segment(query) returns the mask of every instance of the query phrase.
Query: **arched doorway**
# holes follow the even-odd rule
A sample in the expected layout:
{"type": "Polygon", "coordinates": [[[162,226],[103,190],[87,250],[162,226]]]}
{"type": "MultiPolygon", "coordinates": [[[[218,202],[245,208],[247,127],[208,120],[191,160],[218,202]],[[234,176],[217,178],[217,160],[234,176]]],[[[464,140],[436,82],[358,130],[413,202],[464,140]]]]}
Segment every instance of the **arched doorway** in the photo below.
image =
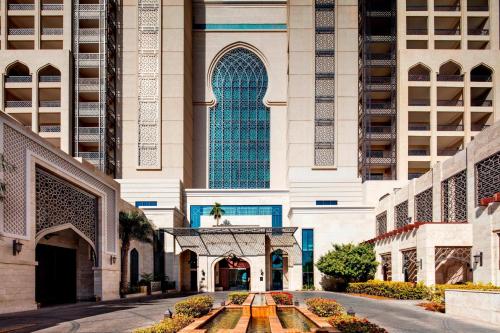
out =
{"type": "Polygon", "coordinates": [[[180,258],[180,287],[182,291],[198,291],[198,280],[197,276],[198,262],[197,254],[190,250],[186,250],[181,253],[180,258]]]}
{"type": "Polygon", "coordinates": [[[138,252],[135,248],[130,251],[130,281],[131,285],[137,285],[139,281],[139,254],[138,252]]]}
{"type": "Polygon", "coordinates": [[[68,228],[63,230],[47,233],[39,239],[35,251],[35,257],[37,262],[36,271],[35,296],[36,302],[43,306],[48,305],[70,303],[82,300],[91,300],[94,296],[94,274],[93,270],[95,257],[94,251],[91,245],[82,237],[72,229],[68,228]]]}
{"type": "Polygon", "coordinates": [[[215,286],[216,290],[250,290],[250,266],[248,262],[234,255],[223,259],[216,263],[214,268],[215,286]]]}

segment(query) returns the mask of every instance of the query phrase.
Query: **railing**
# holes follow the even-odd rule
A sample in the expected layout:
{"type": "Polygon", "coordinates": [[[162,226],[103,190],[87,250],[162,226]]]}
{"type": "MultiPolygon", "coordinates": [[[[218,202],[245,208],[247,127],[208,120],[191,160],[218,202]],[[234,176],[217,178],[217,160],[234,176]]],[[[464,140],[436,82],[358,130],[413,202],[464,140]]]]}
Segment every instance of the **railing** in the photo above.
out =
{"type": "Polygon", "coordinates": [[[435,32],[435,34],[438,35],[459,35],[461,34],[460,29],[437,29],[436,27],[435,32]]]}
{"type": "Polygon", "coordinates": [[[78,129],[78,133],[81,134],[96,134],[96,135],[100,133],[100,128],[98,127],[79,127],[78,129]]]}
{"type": "Polygon", "coordinates": [[[473,28],[469,28],[468,31],[468,35],[489,35],[489,29],[478,28],[474,29],[473,28]]]}
{"type": "Polygon", "coordinates": [[[482,107],[491,107],[492,105],[492,100],[485,100],[482,99],[478,100],[471,100],[471,106],[482,107]]]}
{"type": "Polygon", "coordinates": [[[464,75],[462,74],[438,74],[437,77],[437,81],[453,81],[457,82],[465,80],[464,79],[464,75]]]}
{"type": "Polygon", "coordinates": [[[490,82],[492,81],[492,77],[493,76],[489,75],[471,74],[471,81],[474,82],[490,82]]]}
{"type": "Polygon", "coordinates": [[[15,101],[6,101],[5,104],[6,107],[19,108],[28,108],[32,107],[32,101],[27,101],[17,100],[15,101]]]}
{"type": "Polygon", "coordinates": [[[8,4],[8,10],[34,10],[35,6],[34,4],[8,4]]]}
{"type": "Polygon", "coordinates": [[[34,35],[34,28],[9,28],[8,30],[8,34],[11,35],[34,35]]]}
{"type": "Polygon", "coordinates": [[[40,75],[39,80],[39,82],[61,82],[61,76],[55,75],[40,75]]]}
{"type": "Polygon", "coordinates": [[[463,106],[464,104],[463,100],[437,100],[437,105],[440,106],[463,106]]]}
{"type": "Polygon", "coordinates": [[[376,158],[380,158],[384,157],[384,152],[382,151],[367,151],[366,153],[366,157],[368,158],[372,157],[376,158]]]}
{"type": "Polygon", "coordinates": [[[408,180],[410,180],[421,177],[424,174],[422,173],[409,173],[408,176],[408,180]]]}
{"type": "Polygon", "coordinates": [[[408,80],[411,81],[430,81],[430,74],[408,74],[408,80]]]}
{"type": "Polygon", "coordinates": [[[412,106],[430,106],[430,99],[410,99],[409,101],[409,105],[412,106]]]}
{"type": "Polygon", "coordinates": [[[460,11],[460,5],[458,4],[454,5],[434,5],[434,10],[437,11],[460,11]]]}
{"type": "Polygon", "coordinates": [[[408,129],[411,130],[421,130],[425,131],[430,130],[430,126],[429,124],[417,123],[411,123],[408,125],[408,129]]]}
{"type": "Polygon", "coordinates": [[[407,4],[406,6],[406,10],[409,11],[427,11],[428,9],[427,4],[417,5],[411,5],[407,4]]]}
{"type": "Polygon", "coordinates": [[[78,153],[79,157],[87,159],[98,159],[103,158],[104,154],[99,152],[80,152],[78,153]]]}
{"type": "Polygon", "coordinates": [[[81,60],[98,60],[100,56],[100,54],[98,53],[79,53],[78,55],[78,59],[81,60]]]}
{"type": "Polygon", "coordinates": [[[459,152],[461,150],[459,149],[441,149],[437,151],[438,156],[452,156],[459,152]]]}
{"type": "Polygon", "coordinates": [[[63,10],[64,6],[63,4],[42,4],[41,7],[42,10],[48,10],[59,11],[63,10]]]}
{"type": "Polygon", "coordinates": [[[6,76],[5,79],[6,82],[32,82],[32,77],[31,75],[23,76],[19,76],[15,75],[17,76],[6,76]]]}
{"type": "Polygon", "coordinates": [[[409,149],[408,151],[408,155],[411,156],[429,156],[429,150],[425,149],[409,149]]]}
{"type": "MultiPolygon", "coordinates": [[[[81,85],[99,85],[100,83],[100,79],[98,78],[79,78],[78,80],[78,84],[81,85]]],[[[101,82],[103,82],[102,80],[101,82]]]]}
{"type": "Polygon", "coordinates": [[[97,4],[81,4],[79,5],[78,6],[78,10],[81,11],[100,11],[102,8],[103,10],[103,5],[97,4]]]}
{"type": "Polygon", "coordinates": [[[479,124],[472,124],[471,126],[471,130],[474,131],[482,131],[484,129],[489,127],[490,125],[483,124],[485,125],[479,124]]]}
{"type": "Polygon", "coordinates": [[[462,125],[437,125],[437,130],[440,131],[462,131],[464,130],[464,126],[462,125]]]}
{"type": "Polygon", "coordinates": [[[61,132],[61,126],[59,125],[40,125],[39,128],[39,132],[41,132],[52,133],[61,132]]]}
{"type": "Polygon", "coordinates": [[[42,28],[42,35],[63,35],[63,28],[42,28]]]}
{"type": "Polygon", "coordinates": [[[368,55],[367,56],[367,60],[393,60],[395,59],[393,54],[391,53],[372,53],[368,55]]]}
{"type": "Polygon", "coordinates": [[[367,79],[367,81],[368,84],[389,84],[395,81],[394,80],[391,76],[387,77],[373,77],[373,76],[367,79]]]}
{"type": "Polygon", "coordinates": [[[392,131],[392,126],[371,126],[367,128],[367,133],[373,134],[380,133],[391,133],[392,131]]]}
{"type": "Polygon", "coordinates": [[[428,29],[426,28],[407,28],[407,30],[406,34],[409,35],[427,35],[428,33],[428,29]]]}
{"type": "Polygon", "coordinates": [[[392,108],[392,103],[390,102],[367,102],[366,107],[369,109],[388,109],[392,108]]]}
{"type": "Polygon", "coordinates": [[[61,102],[56,100],[57,101],[39,101],[39,107],[59,107],[61,106],[61,102]]]}
{"type": "Polygon", "coordinates": [[[489,11],[489,9],[488,5],[467,5],[467,10],[470,11],[489,11]]]}
{"type": "Polygon", "coordinates": [[[98,36],[100,32],[100,29],[98,28],[83,28],[79,29],[79,35],[82,36],[98,36]]]}

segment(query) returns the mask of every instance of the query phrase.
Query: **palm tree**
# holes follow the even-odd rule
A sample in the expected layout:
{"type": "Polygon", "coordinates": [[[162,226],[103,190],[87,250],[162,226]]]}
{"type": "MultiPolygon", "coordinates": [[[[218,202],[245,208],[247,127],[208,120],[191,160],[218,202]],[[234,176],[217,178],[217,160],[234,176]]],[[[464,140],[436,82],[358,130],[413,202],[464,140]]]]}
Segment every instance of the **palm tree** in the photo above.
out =
{"type": "Polygon", "coordinates": [[[216,221],[217,226],[219,225],[219,221],[223,214],[224,216],[225,212],[220,203],[216,202],[215,202],[210,213],[211,216],[212,214],[214,218],[217,222],[216,221]]]}
{"type": "Polygon", "coordinates": [[[128,253],[130,246],[130,241],[134,239],[142,242],[153,243],[153,226],[143,213],[138,210],[133,210],[131,211],[123,211],[119,213],[119,236],[121,240],[121,272],[120,291],[123,295],[127,289],[128,269],[128,253]]]}

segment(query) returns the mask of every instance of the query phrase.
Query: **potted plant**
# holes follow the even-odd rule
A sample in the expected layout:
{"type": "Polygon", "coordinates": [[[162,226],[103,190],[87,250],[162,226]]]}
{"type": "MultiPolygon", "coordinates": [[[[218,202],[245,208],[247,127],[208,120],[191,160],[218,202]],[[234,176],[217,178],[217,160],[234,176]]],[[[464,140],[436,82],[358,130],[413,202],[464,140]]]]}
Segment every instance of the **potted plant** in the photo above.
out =
{"type": "Polygon", "coordinates": [[[146,290],[147,295],[151,295],[152,291],[151,290],[151,282],[154,280],[153,275],[152,273],[144,273],[142,274],[141,275],[141,281],[140,279],[139,284],[141,287],[141,292],[145,292],[144,291],[145,288],[146,290]]]}

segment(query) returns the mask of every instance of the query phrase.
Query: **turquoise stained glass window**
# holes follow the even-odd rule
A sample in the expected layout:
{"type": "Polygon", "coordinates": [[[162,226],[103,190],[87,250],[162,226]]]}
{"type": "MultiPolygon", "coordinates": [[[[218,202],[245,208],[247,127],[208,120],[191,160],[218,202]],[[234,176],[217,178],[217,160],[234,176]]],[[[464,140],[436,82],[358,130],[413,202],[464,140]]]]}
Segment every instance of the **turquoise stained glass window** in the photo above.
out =
{"type": "Polygon", "coordinates": [[[270,182],[270,120],[269,109],[264,105],[263,100],[268,84],[268,78],[265,66],[259,58],[252,52],[244,48],[236,48],[224,54],[215,66],[212,79],[212,86],[216,101],[215,106],[210,108],[209,188],[269,188],[270,182]]]}

